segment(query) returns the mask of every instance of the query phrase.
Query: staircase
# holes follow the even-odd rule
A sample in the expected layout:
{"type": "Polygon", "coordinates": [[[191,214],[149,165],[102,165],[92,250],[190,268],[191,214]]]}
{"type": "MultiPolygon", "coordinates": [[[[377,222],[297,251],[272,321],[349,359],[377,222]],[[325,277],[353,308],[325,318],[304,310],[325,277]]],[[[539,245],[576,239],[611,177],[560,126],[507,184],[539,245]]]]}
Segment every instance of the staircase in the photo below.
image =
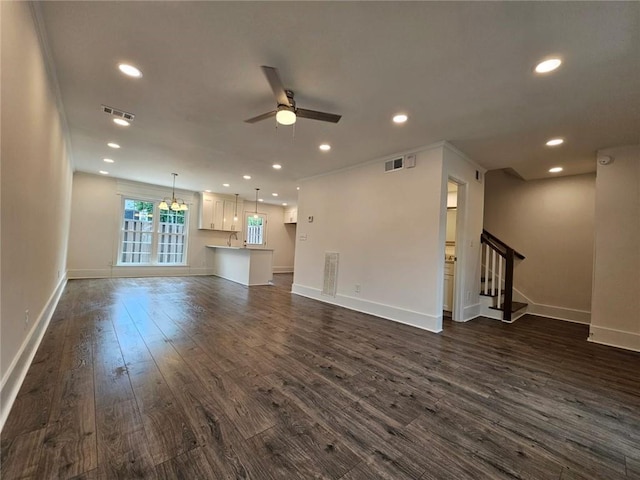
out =
{"type": "Polygon", "coordinates": [[[513,283],[515,262],[526,259],[523,255],[484,229],[481,236],[482,252],[481,287],[482,315],[497,319],[510,323],[526,313],[528,304],[513,300],[513,283]]]}

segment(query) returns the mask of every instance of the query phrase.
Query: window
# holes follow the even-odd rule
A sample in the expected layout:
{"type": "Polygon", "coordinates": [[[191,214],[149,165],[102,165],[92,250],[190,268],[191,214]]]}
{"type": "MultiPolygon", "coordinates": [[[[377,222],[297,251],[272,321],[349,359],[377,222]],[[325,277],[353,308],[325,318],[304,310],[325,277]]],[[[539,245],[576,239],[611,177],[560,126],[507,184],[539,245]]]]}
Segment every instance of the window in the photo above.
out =
{"type": "Polygon", "coordinates": [[[246,213],[246,232],[245,236],[247,245],[260,246],[266,246],[266,228],[267,218],[266,214],[260,214],[246,213]]]}
{"type": "Polygon", "coordinates": [[[187,230],[187,211],[166,211],[158,209],[158,202],[154,202],[125,198],[123,202],[122,232],[118,265],[184,265],[186,261],[187,230]]]}

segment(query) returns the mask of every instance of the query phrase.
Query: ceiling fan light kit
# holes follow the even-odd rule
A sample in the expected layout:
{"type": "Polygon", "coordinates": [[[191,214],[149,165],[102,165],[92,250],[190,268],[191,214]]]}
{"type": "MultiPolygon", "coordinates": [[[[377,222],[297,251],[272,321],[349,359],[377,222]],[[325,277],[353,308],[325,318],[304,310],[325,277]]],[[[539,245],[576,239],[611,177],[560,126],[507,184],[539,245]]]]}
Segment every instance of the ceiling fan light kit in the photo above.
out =
{"type": "Polygon", "coordinates": [[[294,109],[291,107],[283,105],[279,105],[276,115],[276,119],[278,123],[285,126],[294,124],[296,121],[296,115],[294,109]]]}
{"type": "Polygon", "coordinates": [[[278,72],[276,68],[262,65],[262,69],[271,87],[277,103],[277,109],[251,118],[244,121],[247,123],[255,123],[275,116],[278,123],[282,125],[292,125],[296,123],[297,118],[304,118],[334,123],[336,123],[341,119],[341,115],[334,114],[312,110],[297,108],[293,91],[285,89],[278,72]]]}

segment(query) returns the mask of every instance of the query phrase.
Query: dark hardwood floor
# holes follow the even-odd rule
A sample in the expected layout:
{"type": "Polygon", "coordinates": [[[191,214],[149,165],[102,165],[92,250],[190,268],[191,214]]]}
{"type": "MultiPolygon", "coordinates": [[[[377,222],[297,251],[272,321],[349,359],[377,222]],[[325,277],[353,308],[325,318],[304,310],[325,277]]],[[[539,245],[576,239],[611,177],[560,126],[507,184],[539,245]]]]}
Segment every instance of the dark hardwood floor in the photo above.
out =
{"type": "Polygon", "coordinates": [[[121,479],[142,478],[177,479],[563,479],[640,479],[640,354],[588,343],[586,326],[527,316],[510,325],[483,318],[462,325],[446,320],[444,333],[434,334],[290,294],[291,275],[277,275],[276,286],[247,288],[216,277],[83,280],[69,281],[2,433],[1,479],[121,479]]]}

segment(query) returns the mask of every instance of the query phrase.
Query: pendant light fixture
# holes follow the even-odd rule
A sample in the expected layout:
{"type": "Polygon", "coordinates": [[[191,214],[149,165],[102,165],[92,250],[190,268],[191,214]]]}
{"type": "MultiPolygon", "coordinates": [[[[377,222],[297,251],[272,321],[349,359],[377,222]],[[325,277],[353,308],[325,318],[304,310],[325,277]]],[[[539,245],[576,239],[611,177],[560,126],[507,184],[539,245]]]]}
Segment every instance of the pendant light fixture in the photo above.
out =
{"type": "Polygon", "coordinates": [[[235,200],[234,217],[234,222],[237,222],[238,220],[237,212],[238,198],[239,194],[236,193],[235,196],[236,197],[235,200]]]}
{"type": "Polygon", "coordinates": [[[165,198],[160,202],[159,207],[160,210],[185,211],[189,210],[187,204],[181,199],[175,198],[175,181],[178,174],[176,173],[172,173],[173,177],[173,182],[172,195],[171,199],[165,198]]]}
{"type": "Polygon", "coordinates": [[[257,219],[258,217],[258,210],[257,212],[258,204],[258,193],[260,189],[259,188],[255,188],[256,192],[255,209],[255,212],[253,217],[257,219]]]}

